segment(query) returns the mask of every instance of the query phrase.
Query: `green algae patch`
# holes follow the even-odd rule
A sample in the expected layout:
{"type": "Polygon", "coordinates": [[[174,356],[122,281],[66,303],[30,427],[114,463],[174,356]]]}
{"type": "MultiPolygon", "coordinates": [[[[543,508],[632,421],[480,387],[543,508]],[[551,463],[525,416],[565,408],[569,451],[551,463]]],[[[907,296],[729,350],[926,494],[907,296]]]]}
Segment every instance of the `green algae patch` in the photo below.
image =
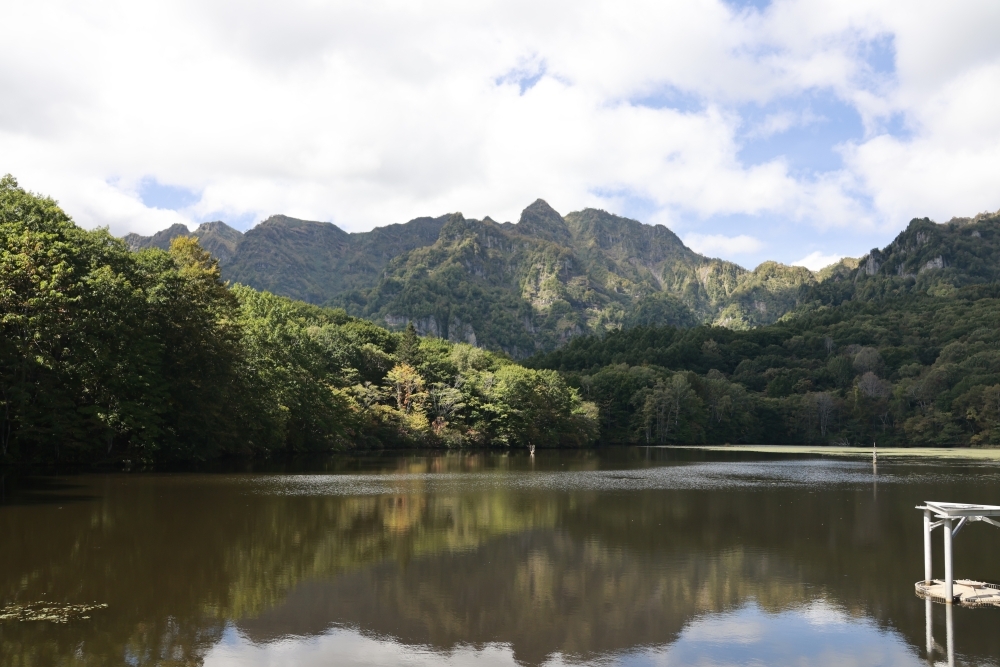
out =
{"type": "Polygon", "coordinates": [[[82,604],[69,604],[45,602],[34,602],[22,604],[12,603],[0,608],[0,621],[48,621],[58,623],[67,623],[73,620],[89,619],[91,612],[109,607],[106,603],[82,604]]]}

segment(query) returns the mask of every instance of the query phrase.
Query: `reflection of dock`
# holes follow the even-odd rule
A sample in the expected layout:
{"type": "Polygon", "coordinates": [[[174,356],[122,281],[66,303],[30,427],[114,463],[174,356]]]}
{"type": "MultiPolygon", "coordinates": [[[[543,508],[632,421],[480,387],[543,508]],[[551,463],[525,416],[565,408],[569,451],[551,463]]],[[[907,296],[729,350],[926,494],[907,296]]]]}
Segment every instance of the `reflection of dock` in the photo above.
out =
{"type": "Polygon", "coordinates": [[[930,597],[925,597],[925,604],[926,636],[926,649],[928,659],[933,659],[935,652],[941,653],[945,653],[947,659],[946,663],[933,663],[937,666],[943,664],[947,667],[954,667],[955,663],[954,656],[954,635],[953,604],[945,604],[946,616],[946,647],[942,648],[933,638],[932,608],[932,601],[930,597]]]}
{"type": "MultiPolygon", "coordinates": [[[[1000,586],[994,584],[962,579],[953,582],[953,601],[964,606],[984,606],[991,605],[1000,606],[1000,586]]],[[[946,582],[942,580],[933,580],[929,582],[920,581],[915,584],[916,592],[919,596],[938,602],[947,602],[946,591],[946,582]]]]}

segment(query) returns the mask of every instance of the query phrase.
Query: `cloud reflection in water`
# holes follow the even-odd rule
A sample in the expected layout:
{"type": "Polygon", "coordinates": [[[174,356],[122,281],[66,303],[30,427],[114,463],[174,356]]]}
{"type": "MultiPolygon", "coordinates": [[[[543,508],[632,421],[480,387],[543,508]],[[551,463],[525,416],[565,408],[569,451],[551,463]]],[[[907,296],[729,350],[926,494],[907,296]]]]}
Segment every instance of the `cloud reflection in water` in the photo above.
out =
{"type": "MultiPolygon", "coordinates": [[[[552,655],[542,664],[546,667],[569,665],[631,666],[730,665],[756,664],[773,666],[792,665],[830,666],[851,665],[917,666],[925,664],[904,639],[893,632],[880,629],[867,618],[855,618],[842,609],[820,600],[778,613],[768,613],[752,602],[734,611],[701,615],[686,626],[674,642],[596,656],[552,655]]],[[[459,645],[445,651],[424,645],[408,645],[389,637],[372,636],[350,628],[335,628],[316,638],[286,637],[272,642],[255,643],[230,626],[224,639],[205,656],[205,667],[296,665],[306,667],[335,664],[346,667],[396,664],[416,667],[433,665],[490,667],[521,665],[508,644],[459,645]]]]}

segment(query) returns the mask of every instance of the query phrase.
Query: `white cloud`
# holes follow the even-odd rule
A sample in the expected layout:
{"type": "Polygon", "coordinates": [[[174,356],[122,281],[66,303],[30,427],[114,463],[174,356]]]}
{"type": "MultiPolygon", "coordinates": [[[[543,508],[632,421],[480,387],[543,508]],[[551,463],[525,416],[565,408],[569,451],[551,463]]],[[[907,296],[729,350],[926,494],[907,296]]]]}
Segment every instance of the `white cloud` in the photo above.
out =
{"type": "Polygon", "coordinates": [[[876,206],[887,218],[902,223],[913,217],[928,216],[939,221],[983,210],[995,210],[1000,202],[1000,185],[995,176],[1000,170],[1000,118],[988,108],[997,105],[1000,77],[1000,60],[969,71],[951,81],[936,94],[927,98],[913,114],[917,134],[906,140],[883,134],[848,149],[847,164],[866,184],[874,196],[876,206]]]}
{"type": "Polygon", "coordinates": [[[764,244],[756,238],[746,235],[739,235],[731,237],[719,234],[707,235],[696,233],[688,233],[683,240],[687,246],[699,253],[710,256],[726,256],[750,254],[756,253],[764,248],[764,244]]]}
{"type": "MultiPolygon", "coordinates": [[[[1000,121],[994,112],[1000,97],[1000,44],[994,37],[1000,6],[990,1],[879,3],[844,0],[773,2],[765,11],[737,10],[720,0],[668,3],[652,0],[626,4],[602,0],[535,2],[338,3],[199,0],[99,4],[40,0],[5,8],[5,23],[20,26],[0,40],[0,171],[14,173],[26,187],[53,195],[84,225],[150,232],[177,221],[195,222],[217,214],[262,218],[275,212],[332,221],[351,231],[452,210],[513,220],[524,205],[541,195],[563,212],[591,205],[620,211],[632,200],[644,202],[650,221],[678,221],[689,229],[714,216],[765,213],[813,228],[885,229],[922,214],[942,217],[1000,207],[1000,187],[994,178],[1000,159],[1000,121]],[[797,173],[782,157],[750,166],[740,160],[743,105],[807,97],[817,90],[829,91],[861,113],[868,133],[841,146],[845,168],[814,176],[797,173]],[[176,213],[142,206],[134,185],[145,178],[203,193],[202,201],[176,213]],[[897,75],[878,74],[865,61],[865,45],[888,36],[896,50],[897,75]],[[673,90],[693,103],[679,110],[638,103],[673,90]],[[898,121],[912,134],[892,136],[879,129],[898,121]],[[521,77],[539,78],[522,92],[521,77]]],[[[817,121],[807,112],[775,112],[750,131],[764,138],[817,121]]],[[[750,252],[737,242],[718,251],[750,252]]]]}
{"type": "Polygon", "coordinates": [[[802,266],[814,272],[836,263],[843,259],[845,255],[831,254],[824,254],[819,251],[815,251],[796,261],[792,262],[792,266],[802,266]]]}

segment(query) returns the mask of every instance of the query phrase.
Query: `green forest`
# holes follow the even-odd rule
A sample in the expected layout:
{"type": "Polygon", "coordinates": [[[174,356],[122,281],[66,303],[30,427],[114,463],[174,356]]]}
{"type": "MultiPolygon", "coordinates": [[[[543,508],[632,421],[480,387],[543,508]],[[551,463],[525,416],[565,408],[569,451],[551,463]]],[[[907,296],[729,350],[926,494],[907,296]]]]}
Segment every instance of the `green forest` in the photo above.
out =
{"type": "Polygon", "coordinates": [[[173,238],[168,251],[152,247],[136,253],[105,229],[88,231],[76,226],[52,199],[24,191],[10,175],[0,180],[0,462],[188,462],[223,457],[387,447],[478,446],[584,446],[598,437],[596,409],[555,371],[527,369],[503,356],[468,345],[418,337],[413,327],[394,333],[341,311],[312,305],[222,281],[218,261],[189,237],[173,238]]]}
{"type": "Polygon", "coordinates": [[[1000,213],[984,213],[971,218],[955,218],[944,224],[916,218],[885,248],[820,271],[817,282],[800,290],[799,304],[775,323],[747,330],[707,326],[691,328],[642,327],[573,340],[561,349],[526,361],[532,368],[557,370],[599,408],[603,443],[745,443],[1000,447],[1000,213]]]}
{"type": "Polygon", "coordinates": [[[598,404],[604,443],[799,443],[904,446],[1000,446],[1000,288],[975,284],[938,297],[924,293],[897,294],[869,301],[848,301],[835,306],[818,306],[777,324],[744,332],[709,326],[687,329],[642,327],[613,333],[603,338],[579,338],[556,352],[528,360],[529,366],[560,370],[585,398],[598,404]]]}
{"type": "MultiPolygon", "coordinates": [[[[228,251],[212,235],[164,234],[162,243],[139,246],[114,237],[105,229],[87,231],[75,225],[53,200],[24,191],[10,175],[0,181],[0,462],[202,461],[222,457],[409,447],[580,447],[599,444],[799,443],[922,446],[999,446],[1000,436],[1000,215],[986,214],[940,224],[916,219],[887,247],[791,283],[781,319],[754,327],[739,318],[701,325],[653,302],[676,305],[667,291],[637,302],[639,317],[599,334],[567,329],[561,346],[551,351],[548,329],[518,345],[547,351],[515,363],[500,345],[458,336],[401,319],[395,331],[340,309],[311,304],[225,280],[218,256],[228,251]]],[[[569,234],[537,203],[523,217],[526,233],[569,234]]],[[[524,300],[492,318],[512,331],[532,303],[524,300]]],[[[487,291],[448,306],[504,311],[487,291]]],[[[427,284],[419,272],[400,284],[403,294],[420,295],[427,284]]],[[[429,238],[440,221],[442,239],[461,221],[420,220],[429,238]]],[[[751,289],[745,308],[764,311],[775,305],[751,289]]],[[[747,284],[777,267],[772,261],[741,277],[747,284]]],[[[479,271],[451,261],[448,275],[464,286],[462,270],[479,271]]],[[[661,281],[677,268],[666,264],[661,281]]]]}

